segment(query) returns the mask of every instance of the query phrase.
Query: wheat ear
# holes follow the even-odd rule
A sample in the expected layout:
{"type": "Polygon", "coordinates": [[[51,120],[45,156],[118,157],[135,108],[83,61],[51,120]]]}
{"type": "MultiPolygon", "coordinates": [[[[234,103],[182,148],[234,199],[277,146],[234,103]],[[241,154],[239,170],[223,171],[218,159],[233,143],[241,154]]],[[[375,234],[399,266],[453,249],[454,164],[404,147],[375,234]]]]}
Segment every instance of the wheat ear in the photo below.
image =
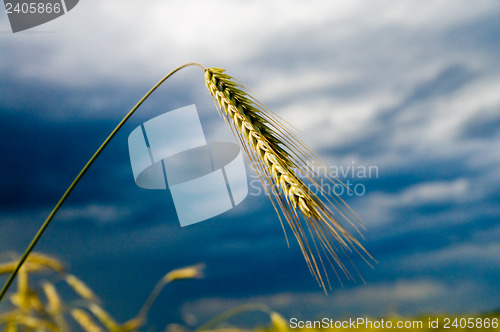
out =
{"type": "MultiPolygon", "coordinates": [[[[349,222],[357,217],[340,198],[323,191],[319,182],[322,176],[311,168],[310,162],[317,163],[305,145],[301,142],[284,126],[280,120],[255,99],[246,93],[244,87],[219,68],[207,68],[205,72],[205,82],[222,116],[230,126],[237,139],[250,160],[273,204],[281,220],[280,211],[288,223],[299,244],[311,272],[326,292],[325,279],[331,289],[323,258],[325,257],[339,278],[331,258],[349,279],[353,277],[338,256],[339,252],[348,253],[356,250],[366,260],[364,256],[371,258],[359,241],[339,221],[341,217],[349,222]],[[321,195],[316,195],[311,188],[319,190],[321,195]],[[337,216],[328,206],[333,206],[337,216]],[[303,219],[309,235],[304,230],[303,219]]],[[[329,179],[334,183],[334,179],[329,179]]]]}
{"type": "MultiPolygon", "coordinates": [[[[330,260],[329,255],[349,278],[351,276],[339,258],[333,244],[329,239],[330,235],[344,253],[354,250],[371,258],[363,247],[342,225],[320,198],[312,192],[298,176],[299,172],[306,176],[317,189],[322,190],[316,181],[316,172],[311,175],[293,169],[306,165],[308,154],[304,152],[305,146],[292,135],[267,111],[254,99],[243,91],[241,86],[219,68],[206,68],[197,63],[188,63],[175,69],[159,81],[128,113],[105,140],[75,178],[47,218],[19,260],[16,264],[0,266],[0,274],[10,270],[10,275],[0,291],[0,303],[4,297],[17,274],[62,205],[86,172],[120,129],[150,95],[171,76],[183,68],[190,66],[197,66],[205,70],[205,79],[210,92],[219,105],[221,113],[236,130],[235,135],[240,138],[240,143],[251,160],[263,183],[269,185],[270,190],[265,186],[279,215],[278,208],[282,211],[299,244],[311,271],[323,288],[325,287],[313,250],[306,236],[297,211],[301,212],[311,236],[312,244],[326,276],[326,271],[315,238],[319,240],[319,245],[334,270],[334,266],[330,260]]],[[[335,202],[340,202],[339,206],[334,206],[338,214],[350,222],[347,216],[351,211],[339,197],[329,197],[335,202]]]]}

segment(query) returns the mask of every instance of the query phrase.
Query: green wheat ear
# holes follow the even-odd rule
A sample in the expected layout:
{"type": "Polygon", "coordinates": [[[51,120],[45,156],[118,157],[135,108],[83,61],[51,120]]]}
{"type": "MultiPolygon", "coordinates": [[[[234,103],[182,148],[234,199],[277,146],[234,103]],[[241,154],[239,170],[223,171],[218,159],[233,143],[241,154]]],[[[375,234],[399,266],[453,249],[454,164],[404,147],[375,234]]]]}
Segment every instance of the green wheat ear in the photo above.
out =
{"type": "Polygon", "coordinates": [[[353,278],[339,257],[338,252],[346,254],[353,251],[357,252],[364,258],[372,259],[361,244],[341,223],[342,219],[352,224],[351,220],[361,221],[341,198],[324,191],[319,181],[330,180],[332,185],[343,185],[325,173],[321,174],[310,165],[319,165],[309,149],[288,130],[279,118],[266,109],[255,99],[246,93],[244,87],[219,68],[207,68],[205,72],[205,82],[223,117],[230,126],[235,136],[251,162],[275,208],[281,221],[281,214],[285,218],[299,244],[311,272],[326,292],[324,277],[331,289],[323,256],[339,278],[335,265],[340,268],[348,278],[353,278]],[[314,193],[319,191],[320,195],[314,193]],[[335,210],[336,214],[330,208],[335,210]]]}
{"type": "MultiPolygon", "coordinates": [[[[281,221],[280,211],[290,226],[300,246],[311,272],[326,291],[323,275],[330,286],[322,256],[324,255],[339,279],[333,260],[349,279],[351,274],[339,258],[338,251],[347,254],[354,250],[366,260],[372,258],[354,236],[340,223],[340,219],[351,223],[351,220],[359,220],[341,198],[324,192],[319,184],[320,174],[312,169],[307,163],[315,158],[309,150],[284,127],[282,120],[274,116],[257,101],[244,92],[244,88],[231,77],[225,74],[223,69],[215,68],[206,68],[197,63],[188,63],[175,69],[164,77],[154,86],[143,97],[125,116],[105,140],[75,178],[44,222],[17,264],[0,267],[9,270],[10,276],[0,291],[0,303],[4,297],[24,263],[62,205],[87,171],[115,135],[142,104],[159,86],[178,71],[189,66],[196,66],[205,70],[205,80],[208,88],[218,105],[222,115],[231,126],[235,135],[258,173],[266,191],[269,195],[281,221]],[[300,177],[304,176],[312,186],[320,192],[318,197],[300,177]],[[305,226],[310,236],[307,236],[301,221],[306,220],[305,226]],[[337,214],[336,216],[328,206],[333,207],[337,214]]],[[[335,179],[328,178],[328,174],[324,174],[333,184],[335,179]]],[[[76,317],[84,318],[80,313],[76,312],[76,317]]]]}

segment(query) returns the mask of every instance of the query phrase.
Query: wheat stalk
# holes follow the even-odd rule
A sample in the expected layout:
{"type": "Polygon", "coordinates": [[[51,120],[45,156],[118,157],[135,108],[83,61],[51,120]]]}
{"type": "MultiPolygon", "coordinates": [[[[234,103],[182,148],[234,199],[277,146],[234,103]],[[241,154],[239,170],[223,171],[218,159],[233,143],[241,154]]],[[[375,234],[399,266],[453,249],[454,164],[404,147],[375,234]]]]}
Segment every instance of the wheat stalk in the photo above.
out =
{"type": "Polygon", "coordinates": [[[70,287],[79,295],[84,299],[85,299],[91,302],[99,303],[100,302],[98,298],[90,288],[82,281],[80,279],[73,275],[70,274],[65,276],[65,280],[70,287]]]}
{"type": "Polygon", "coordinates": [[[112,139],[127,121],[137,110],[150,95],[170,77],[180,70],[189,66],[197,66],[203,69],[205,68],[197,63],[188,63],[175,69],[164,77],[144,95],[144,96],[125,116],[92,156],[75,178],[46,219],[17,263],[13,268],[6,282],[0,291],[0,302],[1,302],[14,280],[17,274],[40,239],[50,224],[54,217],[75,187],[79,182],[83,176],[112,139]]]}
{"type": "Polygon", "coordinates": [[[204,263],[200,263],[195,265],[185,267],[173,270],[168,273],[161,279],[158,282],[155,286],[140,310],[136,317],[137,320],[141,322],[144,321],[150,309],[163,289],[166,285],[172,282],[183,280],[194,279],[198,279],[203,278],[203,271],[205,267],[204,263]]]}
{"type": "Polygon", "coordinates": [[[98,305],[94,303],[91,303],[88,308],[92,313],[99,321],[102,324],[108,329],[111,331],[119,331],[120,329],[119,325],[108,312],[98,305]]]}
{"type": "Polygon", "coordinates": [[[322,255],[326,257],[338,277],[331,259],[336,263],[348,278],[353,277],[340,259],[338,251],[345,253],[356,251],[371,258],[359,241],[341,224],[340,217],[351,223],[350,217],[356,217],[340,197],[333,196],[323,191],[319,183],[320,175],[311,168],[308,162],[317,163],[305,145],[301,142],[282,124],[280,120],[244,91],[244,87],[219,68],[207,68],[205,72],[205,82],[222,116],[227,122],[249,158],[276,210],[280,210],[291,228],[299,244],[311,272],[326,292],[324,277],[331,288],[322,255]],[[321,196],[316,195],[310,186],[321,191],[321,196]],[[328,207],[327,203],[332,203],[337,215],[328,207]],[[309,238],[304,229],[302,220],[305,220],[309,238]]]}
{"type": "Polygon", "coordinates": [[[78,324],[87,332],[101,332],[103,331],[101,327],[96,324],[92,318],[88,313],[81,309],[75,309],[71,310],[71,315],[78,324]]]}
{"type": "MultiPolygon", "coordinates": [[[[354,251],[371,259],[371,257],[355,237],[338,221],[342,218],[349,222],[356,217],[340,197],[325,195],[318,183],[319,174],[309,168],[307,161],[312,159],[308,149],[285,128],[282,123],[253,98],[245,93],[242,86],[234,81],[232,77],[225,74],[223,69],[213,68],[206,68],[197,63],[188,63],[175,69],[159,81],[128,113],[105,140],[75,178],[44,222],[24,253],[16,264],[0,265],[0,274],[11,272],[0,292],[0,303],[4,297],[19,271],[60,208],[83,176],[115,135],[142,104],[161,84],[178,71],[189,66],[198,66],[204,70],[207,87],[219,106],[222,115],[232,127],[242,146],[260,177],[266,191],[270,196],[276,211],[281,211],[297,240],[311,272],[326,291],[323,274],[329,284],[328,277],[321,253],[325,255],[328,262],[339,277],[331,259],[339,266],[346,276],[352,277],[338,256],[338,252],[348,253],[354,251]],[[315,188],[321,192],[320,196],[314,194],[300,176],[305,176],[315,188]],[[305,227],[311,236],[309,241],[301,221],[306,220],[305,227]],[[333,213],[325,202],[331,203],[337,215],[333,213]],[[305,166],[305,170],[299,169],[305,166]]],[[[35,257],[34,267],[44,266],[58,271],[59,266],[40,257],[35,257]]]]}

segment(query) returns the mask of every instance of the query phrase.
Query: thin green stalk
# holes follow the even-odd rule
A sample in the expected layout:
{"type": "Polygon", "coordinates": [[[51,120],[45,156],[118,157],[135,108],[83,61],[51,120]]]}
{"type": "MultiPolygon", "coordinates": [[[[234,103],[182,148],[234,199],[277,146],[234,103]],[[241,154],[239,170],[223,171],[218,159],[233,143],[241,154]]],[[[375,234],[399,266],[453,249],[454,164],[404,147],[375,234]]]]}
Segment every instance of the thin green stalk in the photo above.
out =
{"type": "Polygon", "coordinates": [[[144,322],[149,311],[159,295],[163,289],[170,281],[164,277],[156,284],[153,290],[150,294],[147,299],[144,303],[137,316],[135,317],[140,320],[138,321],[144,322]]]}
{"type": "Polygon", "coordinates": [[[145,100],[167,79],[178,71],[186,67],[194,65],[206,70],[203,66],[197,63],[188,63],[177,68],[168,74],[153,87],[129,112],[122,120],[103,143],[90,159],[73,181],[54,208],[37,233],[19,261],[16,267],[7,280],[0,293],[0,303],[16,276],[19,270],[32,250],[39,240],[55,215],[74,188],[86,172],[107,145],[119,130],[145,100]]]}
{"type": "Polygon", "coordinates": [[[159,295],[162,291],[165,286],[170,283],[176,281],[203,277],[202,271],[204,267],[204,264],[198,264],[196,265],[189,266],[182,268],[176,269],[171,271],[161,278],[155,286],[140,310],[135,319],[141,322],[144,322],[149,311],[159,295]]]}

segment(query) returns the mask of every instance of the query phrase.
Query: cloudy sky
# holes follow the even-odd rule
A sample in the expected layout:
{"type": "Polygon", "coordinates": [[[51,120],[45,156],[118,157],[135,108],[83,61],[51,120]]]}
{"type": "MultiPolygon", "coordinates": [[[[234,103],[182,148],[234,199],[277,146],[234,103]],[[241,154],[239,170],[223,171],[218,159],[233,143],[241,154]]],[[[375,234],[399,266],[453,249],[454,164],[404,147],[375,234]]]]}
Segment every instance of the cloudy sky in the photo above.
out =
{"type": "Polygon", "coordinates": [[[331,170],[375,169],[370,175],[338,174],[341,179],[358,186],[359,194],[343,196],[366,223],[364,245],[378,262],[373,269],[355,259],[366,282],[335,283],[331,295],[325,296],[308,271],[297,244],[292,241],[289,249],[271,203],[262,195],[251,195],[235,209],[201,224],[180,228],[169,191],[147,191],[134,185],[126,141],[130,132],[144,121],[176,108],[195,103],[211,137],[217,137],[224,127],[204,86],[200,68],[187,68],[165,83],[124,127],[85,176],[50,227],[36,249],[60,258],[101,296],[110,312],[122,321],[135,315],[156,281],[170,269],[199,262],[206,262],[206,279],[178,284],[165,290],[151,313],[151,322],[160,329],[170,322],[198,323],[237,304],[263,302],[287,316],[312,319],[322,314],[333,317],[383,314],[392,311],[407,315],[428,312],[475,312],[499,309],[500,237],[500,93],[500,4],[496,1],[435,0],[431,1],[259,1],[164,1],[82,0],[73,10],[58,19],[24,32],[12,34],[5,12],[0,13],[0,197],[0,252],[22,252],[68,185],[112,129],[149,88],[173,68],[190,61],[227,69],[229,73],[248,85],[268,107],[292,124],[331,170]]]}

